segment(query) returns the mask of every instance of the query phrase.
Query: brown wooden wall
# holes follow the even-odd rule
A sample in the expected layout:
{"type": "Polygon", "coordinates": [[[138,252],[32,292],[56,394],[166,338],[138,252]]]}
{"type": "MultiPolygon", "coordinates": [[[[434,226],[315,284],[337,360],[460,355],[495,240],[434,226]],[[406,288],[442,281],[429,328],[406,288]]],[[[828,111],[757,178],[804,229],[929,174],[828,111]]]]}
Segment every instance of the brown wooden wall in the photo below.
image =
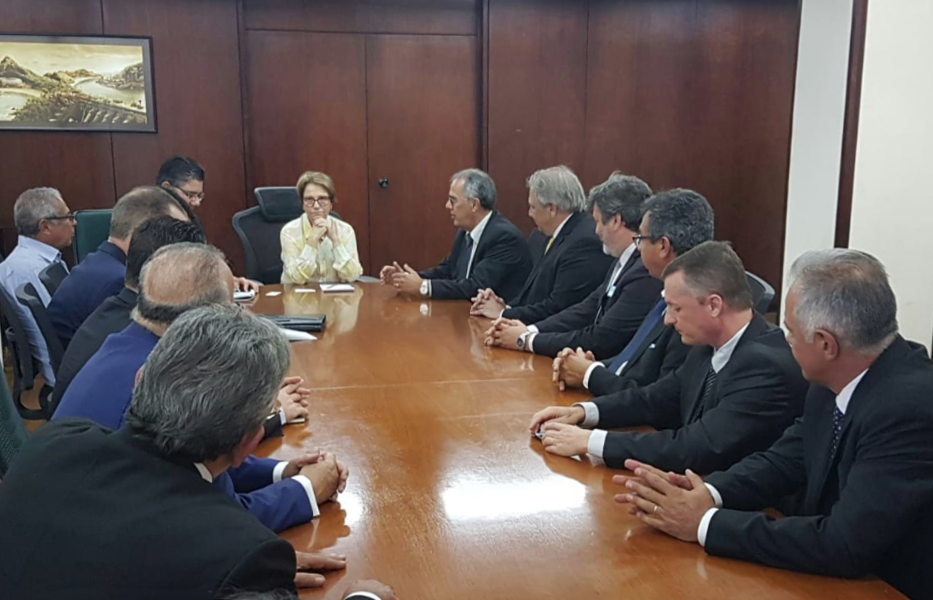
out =
{"type": "Polygon", "coordinates": [[[161,160],[175,153],[194,155],[207,169],[207,198],[200,211],[211,239],[242,267],[241,247],[230,225],[230,215],[253,203],[251,189],[258,185],[292,185],[303,169],[325,170],[336,178],[340,213],[357,229],[363,263],[372,271],[390,256],[421,267],[447,253],[452,232],[443,204],[451,171],[477,165],[488,169],[498,184],[501,210],[527,232],[532,226],[526,215],[525,178],[535,169],[562,163],[570,165],[590,188],[616,169],[641,176],[656,189],[691,186],[707,196],[717,211],[717,237],[734,241],[748,268],[774,283],[780,276],[798,21],[797,0],[44,0],[4,0],[0,5],[0,31],[10,33],[142,35],[152,36],[159,134],[0,133],[0,220],[7,250],[14,242],[11,205],[21,190],[38,185],[59,186],[72,208],[104,207],[133,186],[152,182],[161,160]],[[376,185],[382,176],[390,181],[386,189],[376,185]]]}

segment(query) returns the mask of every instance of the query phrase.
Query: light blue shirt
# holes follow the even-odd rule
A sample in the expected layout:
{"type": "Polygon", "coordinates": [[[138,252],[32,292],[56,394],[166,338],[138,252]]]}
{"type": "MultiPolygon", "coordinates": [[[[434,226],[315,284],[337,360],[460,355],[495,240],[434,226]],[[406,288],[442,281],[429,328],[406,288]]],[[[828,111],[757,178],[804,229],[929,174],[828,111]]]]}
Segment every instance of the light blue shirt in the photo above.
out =
{"type": "Polygon", "coordinates": [[[54,386],[55,380],[50,361],[48,349],[35,320],[27,307],[19,303],[16,297],[16,289],[27,282],[33,284],[43,304],[47,306],[51,300],[49,293],[39,279],[39,272],[52,263],[62,262],[60,250],[30,237],[20,235],[14,251],[0,264],[0,284],[5,290],[26,330],[29,340],[32,355],[41,365],[41,371],[46,381],[50,386],[54,386]]]}

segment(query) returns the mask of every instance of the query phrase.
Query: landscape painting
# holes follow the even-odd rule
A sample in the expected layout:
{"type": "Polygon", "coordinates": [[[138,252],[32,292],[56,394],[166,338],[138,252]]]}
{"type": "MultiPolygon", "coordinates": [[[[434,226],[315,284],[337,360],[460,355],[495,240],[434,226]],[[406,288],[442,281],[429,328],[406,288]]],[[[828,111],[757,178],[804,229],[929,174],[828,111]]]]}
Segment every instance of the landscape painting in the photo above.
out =
{"type": "Polygon", "coordinates": [[[81,37],[0,35],[0,129],[32,129],[156,132],[150,39],[145,38],[81,37]]]}

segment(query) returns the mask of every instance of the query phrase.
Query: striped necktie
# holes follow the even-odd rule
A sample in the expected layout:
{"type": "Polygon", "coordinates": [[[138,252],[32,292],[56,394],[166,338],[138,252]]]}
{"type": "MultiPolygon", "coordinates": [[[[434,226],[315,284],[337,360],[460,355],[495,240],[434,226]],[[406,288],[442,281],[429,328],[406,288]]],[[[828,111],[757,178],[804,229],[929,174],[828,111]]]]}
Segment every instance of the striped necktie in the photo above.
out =
{"type": "Polygon", "coordinates": [[[839,409],[837,405],[834,409],[833,424],[833,434],[831,450],[831,456],[835,455],[840,440],[842,428],[842,422],[844,415],[839,409]]]}
{"type": "Polygon", "coordinates": [[[700,418],[707,407],[707,403],[711,400],[714,388],[717,381],[717,374],[711,364],[708,370],[700,400],[696,412],[696,419],[700,418]]]}

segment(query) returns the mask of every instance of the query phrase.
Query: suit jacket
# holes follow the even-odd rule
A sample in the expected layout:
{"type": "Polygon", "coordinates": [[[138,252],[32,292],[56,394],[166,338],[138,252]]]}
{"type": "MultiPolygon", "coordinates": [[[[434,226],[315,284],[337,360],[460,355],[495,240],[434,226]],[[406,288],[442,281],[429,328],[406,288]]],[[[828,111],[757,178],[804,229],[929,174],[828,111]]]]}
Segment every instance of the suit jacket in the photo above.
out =
{"type": "Polygon", "coordinates": [[[924,348],[899,337],[872,365],[855,390],[843,418],[841,437],[835,455],[831,455],[835,393],[822,386],[812,385],[803,416],[770,449],[747,458],[723,473],[714,473],[706,480],[720,492],[725,508],[715,513],[708,529],[705,547],[710,554],[750,560],[771,566],[838,577],[857,577],[873,572],[914,600],[933,598],[933,511],[933,367],[924,348]],[[804,491],[802,515],[775,520],[757,512],[745,512],[772,506],[781,496],[804,491]]]}
{"type": "Polygon", "coordinates": [[[0,486],[0,537],[6,550],[0,565],[0,585],[4,600],[27,600],[64,597],[76,600],[110,598],[206,600],[238,590],[268,591],[282,589],[294,592],[295,554],[290,544],[279,538],[200,476],[192,463],[161,456],[155,446],[128,428],[114,432],[85,420],[67,420],[48,424],[31,437],[0,486]]]}
{"type": "Polygon", "coordinates": [[[768,448],[802,412],[807,385],[781,330],[766,323],[762,317],[756,314],[737,344],[729,361],[719,372],[713,390],[705,404],[701,404],[702,394],[714,350],[709,346],[693,347],[681,367],[657,382],[646,387],[627,390],[593,400],[599,410],[599,427],[606,428],[648,425],[658,430],[651,433],[609,432],[604,449],[604,459],[609,467],[620,468],[626,459],[632,458],[666,470],[681,472],[689,468],[701,474],[727,468],[753,452],[768,448]]]}
{"type": "Polygon", "coordinates": [[[96,251],[87,255],[83,261],[74,267],[58,288],[47,307],[48,315],[63,346],[67,348],[76,332],[88,316],[92,314],[106,299],[119,293],[124,289],[126,254],[110,241],[104,241],[96,251]]]}
{"type": "Polygon", "coordinates": [[[132,311],[137,302],[137,293],[124,287],[118,294],[107,299],[89,315],[75,333],[63,356],[51,398],[50,407],[53,414],[74,378],[86,363],[98,350],[109,335],[120,332],[130,324],[132,311]]]}
{"type": "Polygon", "coordinates": [[[438,266],[418,273],[422,278],[431,280],[432,299],[470,299],[481,289],[492,288],[499,297],[508,298],[518,295],[532,267],[532,262],[527,242],[521,232],[507,219],[497,211],[493,211],[477,244],[468,278],[456,279],[456,270],[461,253],[470,251],[466,244],[468,233],[462,230],[457,232],[451,253],[438,266]]]}
{"type": "Polygon", "coordinates": [[[602,243],[595,233],[595,223],[589,214],[578,212],[569,217],[548,250],[544,247],[541,255],[519,294],[508,302],[512,307],[504,311],[503,317],[517,319],[525,323],[535,323],[585,299],[603,280],[606,270],[613,261],[612,257],[605,254],[602,249],[602,243]]]}
{"type": "MultiPolygon", "coordinates": [[[[100,349],[85,365],[76,376],[53,416],[52,421],[73,417],[89,419],[102,426],[115,429],[123,426],[125,413],[131,401],[137,371],[143,365],[159,340],[155,335],[134,322],[121,332],[108,337],[100,349]]],[[[241,467],[230,469],[215,480],[214,485],[232,496],[261,522],[274,531],[280,531],[311,520],[314,516],[307,493],[301,483],[288,479],[273,483],[273,472],[279,461],[250,457],[241,467]]]]}
{"type": "Polygon", "coordinates": [[[672,373],[684,363],[690,347],[682,343],[680,334],[671,326],[665,326],[662,319],[652,330],[644,341],[640,344],[619,375],[609,369],[616,357],[603,360],[605,366],[597,366],[590,374],[588,382],[588,390],[595,396],[607,395],[627,389],[647,386],[672,373]]]}
{"type": "Polygon", "coordinates": [[[610,281],[615,263],[610,265],[602,284],[581,302],[535,324],[540,333],[533,338],[534,353],[553,357],[565,347],[575,348],[579,347],[593,352],[598,359],[616,355],[625,347],[659,297],[663,283],[651,277],[641,261],[640,254],[636,249],[614,281],[610,281]],[[615,288],[611,297],[608,292],[613,289],[613,283],[615,288]]]}

